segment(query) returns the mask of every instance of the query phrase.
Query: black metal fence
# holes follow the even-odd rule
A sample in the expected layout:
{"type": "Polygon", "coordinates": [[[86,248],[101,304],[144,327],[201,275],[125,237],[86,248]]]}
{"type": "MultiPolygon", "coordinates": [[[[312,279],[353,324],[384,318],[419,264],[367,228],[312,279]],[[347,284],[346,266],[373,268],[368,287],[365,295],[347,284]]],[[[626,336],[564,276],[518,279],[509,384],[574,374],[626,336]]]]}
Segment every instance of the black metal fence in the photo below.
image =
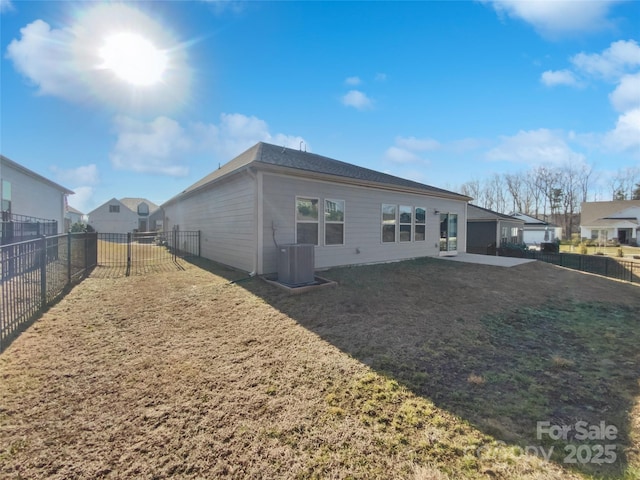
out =
{"type": "Polygon", "coordinates": [[[98,233],[98,266],[112,267],[111,271],[119,272],[127,276],[147,273],[167,264],[176,264],[178,258],[184,258],[192,256],[200,256],[200,231],[181,231],[175,230],[168,232],[124,233],[98,233]]]}
{"type": "Polygon", "coordinates": [[[635,283],[640,283],[640,263],[606,256],[594,255],[586,255],[570,253],[551,253],[532,250],[520,251],[517,255],[505,255],[508,256],[516,256],[538,260],[581,271],[600,275],[619,280],[635,283]]]}
{"type": "Polygon", "coordinates": [[[149,273],[163,267],[178,265],[178,259],[193,256],[200,256],[200,232],[174,230],[170,232],[116,234],[112,233],[71,233],[38,238],[0,246],[0,353],[41,312],[64,294],[68,286],[81,280],[98,266],[111,267],[110,273],[117,276],[149,273]]]}
{"type": "Polygon", "coordinates": [[[44,309],[60,297],[69,286],[85,277],[97,263],[97,235],[93,233],[68,233],[0,246],[0,351],[4,350],[16,335],[21,331],[44,309]]]}
{"type": "Polygon", "coordinates": [[[50,220],[16,214],[5,211],[1,212],[0,237],[0,245],[4,245],[14,243],[35,239],[44,236],[56,235],[58,231],[58,222],[54,220],[50,220]]]}

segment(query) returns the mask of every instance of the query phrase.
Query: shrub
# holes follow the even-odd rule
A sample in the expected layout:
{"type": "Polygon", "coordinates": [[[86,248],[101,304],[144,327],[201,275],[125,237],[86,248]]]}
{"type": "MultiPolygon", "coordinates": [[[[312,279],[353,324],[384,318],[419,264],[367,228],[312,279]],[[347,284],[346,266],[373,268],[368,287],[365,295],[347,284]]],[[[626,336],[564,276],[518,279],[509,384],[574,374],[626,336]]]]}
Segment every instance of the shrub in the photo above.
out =
{"type": "Polygon", "coordinates": [[[500,248],[498,250],[498,254],[501,256],[516,257],[521,258],[525,257],[526,253],[528,250],[528,246],[523,243],[510,243],[506,242],[501,244],[500,248]]]}
{"type": "Polygon", "coordinates": [[[623,250],[620,246],[617,250],[616,255],[616,256],[621,258],[624,257],[623,250]]]}
{"type": "Polygon", "coordinates": [[[94,230],[92,226],[91,225],[80,222],[76,222],[71,226],[70,231],[72,233],[79,233],[94,232],[94,230]]]}
{"type": "Polygon", "coordinates": [[[581,243],[579,247],[579,253],[583,255],[589,254],[588,253],[588,248],[586,244],[585,243],[581,243]]]}

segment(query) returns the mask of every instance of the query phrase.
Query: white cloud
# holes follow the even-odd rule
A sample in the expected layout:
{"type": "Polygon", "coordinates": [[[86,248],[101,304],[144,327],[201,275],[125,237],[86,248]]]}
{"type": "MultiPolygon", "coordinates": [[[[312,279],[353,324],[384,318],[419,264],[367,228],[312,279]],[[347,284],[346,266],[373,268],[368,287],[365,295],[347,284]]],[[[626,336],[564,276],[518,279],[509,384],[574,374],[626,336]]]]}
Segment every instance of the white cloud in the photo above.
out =
{"type": "Polygon", "coordinates": [[[118,138],[110,156],[113,166],[118,169],[175,176],[183,176],[188,174],[188,158],[199,153],[212,154],[217,160],[227,161],[249,148],[259,141],[263,141],[292,148],[300,148],[301,143],[307,151],[311,151],[309,145],[302,137],[280,133],[270,134],[267,122],[254,116],[247,116],[238,113],[228,114],[222,113],[218,124],[195,122],[183,126],[173,119],[161,116],[150,122],[142,122],[126,116],[118,116],[115,120],[115,128],[118,138]]]}
{"type": "Polygon", "coordinates": [[[636,41],[632,40],[621,40],[612,43],[609,48],[600,53],[588,54],[583,52],[576,55],[570,60],[576,69],[586,74],[610,80],[615,80],[623,75],[640,67],[640,47],[636,41]]]}
{"type": "Polygon", "coordinates": [[[429,138],[420,139],[415,137],[401,137],[399,136],[395,138],[395,145],[388,148],[385,153],[385,158],[391,162],[403,164],[410,163],[416,163],[424,160],[418,154],[423,152],[436,150],[441,148],[441,144],[436,140],[429,138]]]}
{"type": "Polygon", "coordinates": [[[417,152],[435,150],[441,147],[439,142],[433,139],[429,138],[419,139],[415,137],[396,137],[395,142],[399,147],[405,148],[409,150],[417,152]]]}
{"type": "Polygon", "coordinates": [[[96,185],[99,181],[98,167],[94,164],[86,165],[71,169],[61,169],[56,166],[51,167],[56,179],[64,184],[71,185],[96,185]]]}
{"type": "Polygon", "coordinates": [[[569,70],[565,69],[564,70],[552,71],[551,70],[543,72],[541,79],[542,83],[548,86],[566,85],[569,86],[579,86],[580,84],[576,77],[574,73],[569,70]]]}
{"type": "Polygon", "coordinates": [[[279,133],[272,135],[266,122],[254,116],[247,116],[238,113],[230,114],[222,113],[220,117],[220,124],[207,124],[199,123],[191,125],[190,129],[199,149],[214,153],[219,158],[223,160],[229,160],[252,146],[257,142],[262,141],[292,148],[300,148],[301,142],[307,150],[311,150],[306,141],[301,137],[279,133]]]}
{"type": "Polygon", "coordinates": [[[194,147],[189,135],[175,120],[165,117],[159,117],[149,123],[141,122],[122,115],[115,118],[115,127],[118,137],[116,144],[110,155],[111,161],[115,169],[129,170],[137,172],[155,173],[173,176],[183,176],[188,174],[188,168],[184,163],[184,154],[188,152],[194,147]]]}
{"type": "Polygon", "coordinates": [[[640,72],[632,75],[626,75],[621,78],[620,82],[614,91],[608,96],[614,108],[619,112],[626,112],[635,109],[640,108],[640,72]]]}
{"type": "Polygon", "coordinates": [[[530,24],[543,36],[552,38],[569,34],[569,35],[602,30],[611,26],[611,22],[607,19],[610,8],[619,0],[577,1],[541,0],[533,1],[510,0],[480,0],[484,3],[490,3],[501,18],[506,16],[522,20],[530,24]]]}
{"type": "Polygon", "coordinates": [[[420,161],[421,159],[418,155],[406,149],[395,146],[392,146],[387,149],[385,153],[385,158],[390,161],[396,163],[404,164],[409,163],[414,163],[420,161]]]}
{"type": "Polygon", "coordinates": [[[7,48],[6,57],[12,61],[16,70],[26,77],[38,87],[38,94],[58,96],[68,99],[74,99],[86,92],[86,88],[81,83],[81,79],[74,67],[72,54],[69,46],[72,41],[72,36],[69,31],[52,29],[47,23],[41,20],[37,20],[20,29],[21,39],[11,41],[7,48]]]}
{"type": "Polygon", "coordinates": [[[361,84],[362,82],[360,78],[356,76],[352,76],[354,77],[349,77],[345,79],[345,83],[348,85],[356,86],[361,84]]]}
{"type": "Polygon", "coordinates": [[[74,17],[74,23],[55,29],[39,18],[20,30],[20,37],[9,42],[5,55],[13,64],[15,69],[37,88],[37,94],[55,96],[78,102],[102,101],[113,108],[135,108],[138,112],[142,108],[163,109],[183,103],[188,97],[191,73],[187,65],[185,49],[173,38],[168,28],[132,6],[120,3],[84,2],[74,17]],[[142,88],[137,88],[117,78],[110,69],[98,68],[104,62],[99,53],[107,37],[113,33],[114,24],[123,31],[130,30],[145,38],[158,49],[167,53],[169,61],[161,82],[142,88]]]}
{"type": "Polygon", "coordinates": [[[92,210],[92,209],[95,204],[93,200],[93,196],[95,192],[93,187],[89,186],[73,187],[74,194],[68,197],[68,201],[70,205],[77,209],[85,214],[92,210]]]}
{"type": "Polygon", "coordinates": [[[8,11],[14,10],[13,4],[12,4],[11,0],[0,0],[0,13],[2,13],[8,11]]]}
{"type": "Polygon", "coordinates": [[[342,103],[347,106],[353,107],[359,110],[365,110],[373,108],[373,102],[367,95],[362,92],[358,90],[352,90],[342,97],[342,103]]]}
{"type": "Polygon", "coordinates": [[[500,144],[486,153],[486,159],[494,161],[505,161],[525,163],[530,165],[545,164],[560,164],[570,162],[577,162],[582,163],[585,155],[573,151],[560,133],[545,129],[540,129],[531,131],[521,131],[513,136],[500,136],[500,144]]]}
{"type": "Polygon", "coordinates": [[[627,112],[620,116],[614,129],[606,134],[602,143],[606,149],[616,152],[627,152],[631,154],[636,158],[640,159],[640,107],[627,112]]]}

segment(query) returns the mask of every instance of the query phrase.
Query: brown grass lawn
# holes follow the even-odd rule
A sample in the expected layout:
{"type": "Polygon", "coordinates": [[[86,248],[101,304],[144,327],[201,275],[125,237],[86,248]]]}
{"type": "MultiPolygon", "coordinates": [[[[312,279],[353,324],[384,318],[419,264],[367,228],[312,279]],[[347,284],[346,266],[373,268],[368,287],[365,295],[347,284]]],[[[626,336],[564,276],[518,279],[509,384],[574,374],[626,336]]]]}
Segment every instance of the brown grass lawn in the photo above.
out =
{"type": "Polygon", "coordinates": [[[394,264],[329,270],[322,275],[338,282],[340,286],[291,297],[258,279],[243,279],[242,274],[205,262],[183,264],[185,269],[118,278],[98,274],[84,280],[0,355],[0,478],[334,478],[491,479],[640,478],[640,287],[535,262],[510,269],[425,259],[394,264]],[[574,425],[579,419],[596,426],[602,421],[619,429],[614,441],[536,438],[536,421],[548,421],[554,425],[574,425]],[[583,459],[597,457],[598,443],[614,444],[615,462],[565,464],[567,444],[583,448],[583,459]],[[534,456],[530,447],[555,449],[550,462],[534,456]]]}

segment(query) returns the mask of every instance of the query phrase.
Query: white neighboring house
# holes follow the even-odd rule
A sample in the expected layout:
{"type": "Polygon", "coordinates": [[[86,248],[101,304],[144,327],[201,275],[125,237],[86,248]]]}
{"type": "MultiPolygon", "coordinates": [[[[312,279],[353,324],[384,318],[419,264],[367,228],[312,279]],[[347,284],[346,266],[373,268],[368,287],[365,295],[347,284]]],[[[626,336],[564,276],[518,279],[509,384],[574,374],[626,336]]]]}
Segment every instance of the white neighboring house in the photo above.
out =
{"type": "Polygon", "coordinates": [[[0,154],[0,188],[2,220],[23,221],[23,222],[52,221],[57,223],[56,232],[47,232],[48,235],[62,233],[65,227],[65,207],[67,202],[66,198],[74,192],[42,176],[0,154]],[[30,216],[34,220],[27,220],[30,216]]]}
{"type": "Polygon", "coordinates": [[[285,244],[313,244],[315,268],[393,261],[427,256],[452,255],[466,250],[467,203],[470,197],[314,154],[260,142],[163,204],[165,230],[201,231],[201,256],[249,272],[264,274],[276,272],[280,249],[285,244]]]}
{"type": "Polygon", "coordinates": [[[556,225],[522,213],[512,213],[509,215],[523,221],[524,221],[522,236],[523,243],[530,247],[539,247],[541,243],[548,243],[553,242],[562,237],[562,228],[556,225]]]}
{"type": "Polygon", "coordinates": [[[150,222],[150,218],[155,211],[159,208],[155,203],[143,198],[135,198],[127,197],[119,200],[114,198],[106,202],[92,211],[88,213],[88,223],[96,231],[100,233],[115,233],[146,232],[151,230],[155,230],[155,226],[150,222]]]}
{"type": "Polygon", "coordinates": [[[73,224],[84,222],[86,216],[81,212],[73,207],[67,204],[66,210],[65,221],[66,225],[65,226],[65,230],[69,230],[73,224]]]}
{"type": "Polygon", "coordinates": [[[613,241],[623,245],[638,245],[640,241],[640,200],[615,200],[617,201],[585,202],[581,204],[581,223],[580,227],[581,237],[603,243],[613,241]]]}

